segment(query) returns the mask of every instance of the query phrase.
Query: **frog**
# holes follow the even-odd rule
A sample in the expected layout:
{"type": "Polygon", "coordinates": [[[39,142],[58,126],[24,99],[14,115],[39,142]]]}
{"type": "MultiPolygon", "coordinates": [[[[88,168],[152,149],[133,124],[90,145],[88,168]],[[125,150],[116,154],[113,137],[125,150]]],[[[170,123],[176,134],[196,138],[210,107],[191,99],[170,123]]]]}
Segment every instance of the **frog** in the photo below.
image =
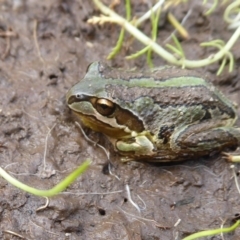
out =
{"type": "Polygon", "coordinates": [[[122,161],[139,160],[153,162],[173,162],[194,159],[219,153],[227,149],[235,150],[240,144],[240,128],[234,126],[238,116],[235,105],[229,100],[211,83],[211,79],[205,74],[192,70],[183,69],[172,66],[163,66],[147,70],[120,69],[114,68],[103,62],[94,62],[87,67],[86,75],[67,92],[66,101],[68,106],[85,126],[97,132],[103,133],[113,145],[114,150],[122,156],[122,161]]]}

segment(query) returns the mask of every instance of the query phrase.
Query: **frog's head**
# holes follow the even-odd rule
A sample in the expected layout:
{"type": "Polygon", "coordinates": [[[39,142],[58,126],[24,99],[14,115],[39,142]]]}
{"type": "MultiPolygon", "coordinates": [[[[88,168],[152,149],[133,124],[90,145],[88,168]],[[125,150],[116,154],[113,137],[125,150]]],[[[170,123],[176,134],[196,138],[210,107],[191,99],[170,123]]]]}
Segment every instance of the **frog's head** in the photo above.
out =
{"type": "Polygon", "coordinates": [[[78,115],[85,125],[96,131],[105,133],[108,136],[115,138],[126,136],[130,136],[132,132],[142,132],[144,129],[142,121],[132,112],[129,109],[122,107],[117,98],[113,99],[110,94],[106,90],[106,86],[109,84],[115,83],[116,87],[121,80],[119,79],[110,79],[104,76],[103,71],[107,72],[106,66],[101,64],[97,62],[94,62],[88,67],[87,72],[84,78],[79,82],[71,88],[67,94],[66,98],[68,106],[78,115]]]}

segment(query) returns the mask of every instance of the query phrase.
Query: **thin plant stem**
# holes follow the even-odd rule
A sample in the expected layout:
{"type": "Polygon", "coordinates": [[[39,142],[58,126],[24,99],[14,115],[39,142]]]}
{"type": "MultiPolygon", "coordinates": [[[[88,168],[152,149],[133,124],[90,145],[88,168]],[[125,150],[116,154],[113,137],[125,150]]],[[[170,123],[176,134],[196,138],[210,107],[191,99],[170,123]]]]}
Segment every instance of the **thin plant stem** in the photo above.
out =
{"type": "Polygon", "coordinates": [[[34,195],[40,196],[43,197],[50,197],[55,195],[66,189],[71,183],[75,181],[77,177],[81,175],[82,173],[86,171],[90,164],[91,163],[90,160],[86,160],[86,161],[64,179],[62,181],[52,188],[48,190],[40,190],[29,186],[19,181],[15,178],[14,178],[5,171],[0,167],[0,174],[3,178],[16,187],[21,189],[34,195]]]}

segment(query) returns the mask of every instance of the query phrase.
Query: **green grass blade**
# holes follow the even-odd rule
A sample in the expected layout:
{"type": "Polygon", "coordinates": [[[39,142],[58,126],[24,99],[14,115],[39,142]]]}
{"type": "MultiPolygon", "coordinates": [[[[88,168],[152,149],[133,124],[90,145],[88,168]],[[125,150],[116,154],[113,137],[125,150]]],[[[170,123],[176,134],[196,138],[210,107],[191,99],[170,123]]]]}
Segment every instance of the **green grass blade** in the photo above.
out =
{"type": "Polygon", "coordinates": [[[204,237],[211,236],[223,233],[228,233],[234,231],[240,224],[240,220],[238,220],[235,224],[227,228],[222,228],[210,230],[203,231],[196,233],[193,234],[181,240],[192,240],[200,238],[200,237],[204,237]]]}
{"type": "Polygon", "coordinates": [[[89,166],[91,162],[90,160],[86,160],[86,161],[64,179],[59,183],[51,189],[47,190],[40,190],[29,186],[19,181],[10,175],[4,170],[1,167],[0,170],[0,175],[6,180],[10,183],[18,188],[37,196],[46,197],[50,197],[55,195],[66,189],[71,183],[75,181],[77,177],[81,175],[82,173],[86,171],[86,170],[89,166]]]}

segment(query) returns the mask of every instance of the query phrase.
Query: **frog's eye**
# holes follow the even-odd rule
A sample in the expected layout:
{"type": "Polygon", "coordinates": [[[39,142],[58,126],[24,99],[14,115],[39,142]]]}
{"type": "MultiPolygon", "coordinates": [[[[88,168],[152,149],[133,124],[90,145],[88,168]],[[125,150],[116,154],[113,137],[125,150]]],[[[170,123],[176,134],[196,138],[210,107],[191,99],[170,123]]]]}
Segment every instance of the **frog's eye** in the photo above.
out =
{"type": "Polygon", "coordinates": [[[112,102],[106,99],[98,99],[95,104],[96,108],[96,109],[100,114],[104,116],[108,116],[112,114],[115,110],[115,104],[112,102]]]}

